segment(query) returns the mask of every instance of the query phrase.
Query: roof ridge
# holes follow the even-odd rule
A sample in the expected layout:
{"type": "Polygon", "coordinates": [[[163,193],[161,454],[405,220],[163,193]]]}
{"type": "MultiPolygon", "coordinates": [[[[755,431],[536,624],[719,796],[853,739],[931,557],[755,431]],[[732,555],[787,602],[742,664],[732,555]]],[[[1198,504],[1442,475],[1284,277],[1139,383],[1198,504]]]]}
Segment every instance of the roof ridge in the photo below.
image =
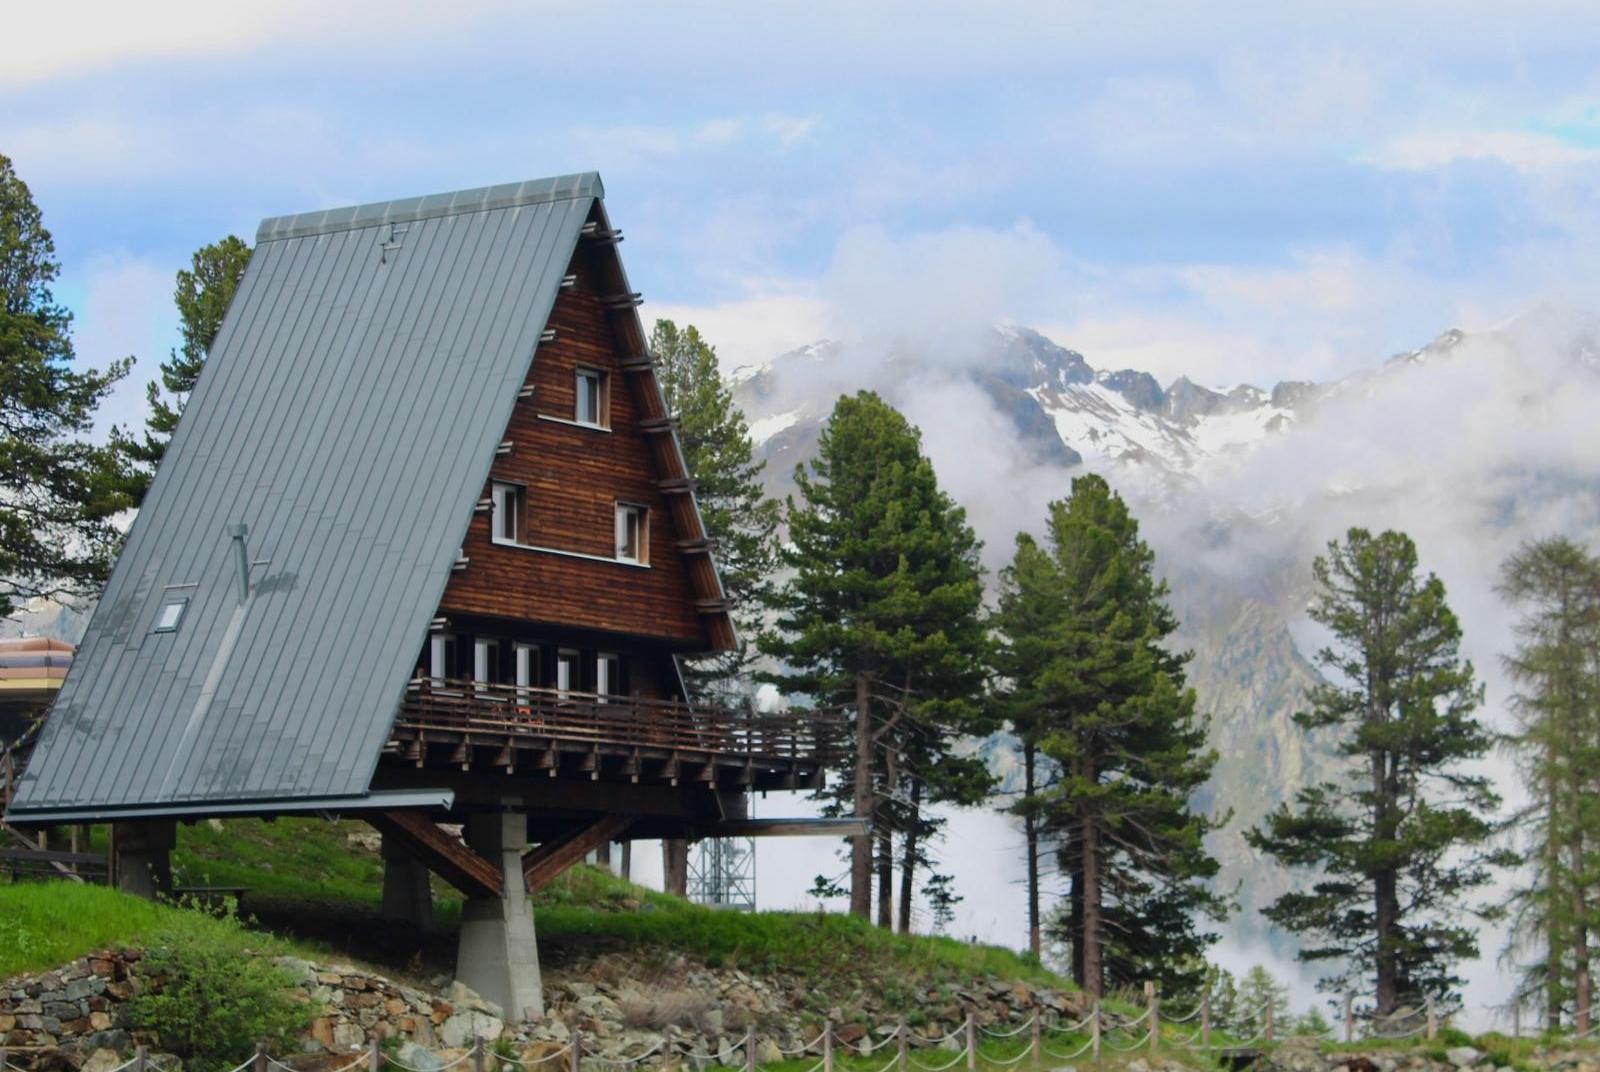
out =
{"type": "Polygon", "coordinates": [[[256,244],[277,240],[517,206],[593,197],[603,198],[604,192],[599,173],[593,171],[407,198],[266,218],[260,224],[256,237],[256,244]]]}

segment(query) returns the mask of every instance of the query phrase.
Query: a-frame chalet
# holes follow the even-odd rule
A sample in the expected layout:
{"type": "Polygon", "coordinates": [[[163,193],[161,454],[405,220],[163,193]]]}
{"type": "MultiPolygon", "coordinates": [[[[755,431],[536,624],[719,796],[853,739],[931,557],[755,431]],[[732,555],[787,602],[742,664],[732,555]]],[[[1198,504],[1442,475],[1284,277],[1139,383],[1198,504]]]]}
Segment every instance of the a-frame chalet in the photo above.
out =
{"type": "Polygon", "coordinates": [[[816,785],[830,756],[835,725],[823,714],[775,715],[694,705],[683,694],[676,657],[728,648],[735,639],[708,540],[622,265],[597,175],[586,174],[267,220],[197,385],[6,814],[15,823],[112,822],[121,884],[143,892],[162,885],[176,822],[223,815],[347,814],[368,819],[384,833],[386,907],[416,921],[426,916],[428,868],[466,893],[457,976],[517,1016],[541,1009],[532,920],[524,893],[606,841],[761,832],[744,820],[750,790],[816,785]],[[441,828],[464,823],[464,842],[441,828]]]}

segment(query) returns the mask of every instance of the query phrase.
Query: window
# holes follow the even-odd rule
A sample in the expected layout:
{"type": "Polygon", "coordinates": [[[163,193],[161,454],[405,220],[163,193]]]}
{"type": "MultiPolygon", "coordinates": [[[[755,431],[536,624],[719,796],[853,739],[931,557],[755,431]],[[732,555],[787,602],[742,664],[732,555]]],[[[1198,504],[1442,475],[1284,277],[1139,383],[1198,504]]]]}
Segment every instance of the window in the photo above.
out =
{"type": "Polygon", "coordinates": [[[455,660],[456,642],[454,635],[443,633],[435,633],[430,636],[430,650],[429,669],[431,678],[438,682],[453,677],[455,660]]]}
{"type": "Polygon", "coordinates": [[[495,481],[492,485],[491,535],[495,543],[518,544],[523,543],[525,490],[522,486],[495,481]]]}
{"type": "Polygon", "coordinates": [[[474,682],[481,686],[495,683],[499,676],[499,645],[497,641],[486,639],[477,639],[474,644],[474,682]]]}
{"type": "Polygon", "coordinates": [[[599,653],[596,658],[596,693],[602,698],[617,694],[620,687],[619,672],[619,659],[617,655],[608,653],[599,653]]]}
{"type": "Polygon", "coordinates": [[[556,666],[556,688],[564,700],[577,685],[579,665],[579,654],[576,650],[563,649],[558,652],[556,666]]]}
{"type": "Polygon", "coordinates": [[[647,508],[640,506],[620,503],[616,505],[615,524],[615,556],[618,560],[643,564],[648,561],[648,549],[647,508]]]}
{"type": "Polygon", "coordinates": [[[526,702],[528,690],[536,686],[539,670],[539,648],[533,645],[518,643],[515,648],[515,683],[519,691],[519,699],[526,702]]]}
{"type": "Polygon", "coordinates": [[[161,606],[153,632],[160,633],[176,632],[189,600],[186,596],[167,599],[161,606]]]}
{"type": "Polygon", "coordinates": [[[575,422],[598,427],[607,427],[606,411],[607,407],[606,377],[604,373],[596,369],[580,368],[576,371],[576,401],[575,422]]]}

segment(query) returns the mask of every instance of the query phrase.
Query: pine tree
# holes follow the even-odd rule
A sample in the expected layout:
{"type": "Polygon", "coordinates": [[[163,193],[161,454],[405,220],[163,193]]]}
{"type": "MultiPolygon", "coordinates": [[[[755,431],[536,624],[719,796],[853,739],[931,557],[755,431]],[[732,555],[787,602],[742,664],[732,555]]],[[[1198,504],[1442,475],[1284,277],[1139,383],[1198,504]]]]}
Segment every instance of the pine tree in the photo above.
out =
{"type": "Polygon", "coordinates": [[[760,631],[762,609],[771,591],[771,579],[776,566],[776,534],[781,504],[764,496],[759,481],[766,462],[756,460],[748,425],[720,371],[715,352],[692,324],[680,329],[672,320],[656,320],[649,343],[668,410],[678,419],[677,435],[690,473],[697,483],[697,499],[708,534],[716,545],[716,560],[740,639],[737,650],[685,665],[686,678],[697,692],[712,690],[726,694],[740,689],[756,653],[750,639],[760,631]]]}
{"type": "Polygon", "coordinates": [[[1312,1005],[1307,1009],[1306,1013],[1295,1022],[1294,1028],[1295,1034],[1316,1038],[1325,1038],[1330,1037],[1333,1029],[1326,1016],[1318,1006],[1312,1005]]]}
{"type": "Polygon", "coordinates": [[[119,433],[117,442],[141,467],[136,493],[141,500],[177,425],[249,261],[252,249],[243,240],[231,235],[194,252],[190,267],[177,272],[174,298],[179,316],[181,344],[160,367],[160,383],[152,382],[146,387],[150,407],[145,434],[139,440],[119,433]]]}
{"type": "Polygon", "coordinates": [[[1286,1033],[1292,1026],[1289,1020],[1288,988],[1276,980],[1267,968],[1258,964],[1248,970],[1239,986],[1234,1016],[1228,1023],[1229,1030],[1243,1039],[1265,1032],[1269,1007],[1276,1033],[1280,1030],[1286,1033]]]}
{"type": "Polygon", "coordinates": [[[1512,892],[1513,939],[1525,945],[1541,943],[1543,956],[1530,967],[1523,987],[1544,991],[1547,1028],[1559,1029],[1563,1004],[1571,999],[1579,1032],[1588,1032],[1593,994],[1589,948],[1592,936],[1600,931],[1600,840],[1592,832],[1600,822],[1600,595],[1600,560],[1571,540],[1558,537],[1525,544],[1503,564],[1499,590],[1503,598],[1525,610],[1516,628],[1516,651],[1502,661],[1518,690],[1512,701],[1520,724],[1512,740],[1530,802],[1512,821],[1524,838],[1527,879],[1512,892]]]}
{"type": "MultiPolygon", "coordinates": [[[[983,726],[979,704],[987,662],[978,543],[962,511],[939,487],[931,464],[922,452],[919,432],[873,392],[840,398],[820,435],[817,457],[794,473],[799,499],[790,498],[785,512],[791,541],[780,554],[790,576],[771,598],[777,615],[774,629],[762,638],[765,652],[783,661],[786,669],[769,677],[790,693],[804,694],[820,705],[842,705],[852,713],[854,745],[830,807],[886,826],[892,815],[885,802],[901,794],[889,781],[885,754],[907,755],[906,741],[919,739],[930,757],[946,757],[954,738],[983,726]]],[[[851,838],[851,912],[871,916],[874,833],[851,838]]],[[[914,772],[932,790],[947,757],[914,772]]]]}
{"type": "Polygon", "coordinates": [[[1459,654],[1461,630],[1437,576],[1419,576],[1416,548],[1407,535],[1389,530],[1377,536],[1355,527],[1313,564],[1317,593],[1309,615],[1331,634],[1331,644],[1317,655],[1327,680],[1311,692],[1311,710],[1294,716],[1305,730],[1340,730],[1339,752],[1346,760],[1345,780],[1305,788],[1246,837],[1287,866],[1315,871],[1310,888],[1286,893],[1264,912],[1270,920],[1302,936],[1301,960],[1336,962],[1340,967],[1320,985],[1352,992],[1363,975],[1371,979],[1378,1016],[1391,1016],[1404,1002],[1444,996],[1460,983],[1453,968],[1478,952],[1472,919],[1493,917],[1495,909],[1474,903],[1469,895],[1491,879],[1492,866],[1503,859],[1488,848],[1498,799],[1485,778],[1462,770],[1462,763],[1484,756],[1494,739],[1474,716],[1483,698],[1471,664],[1459,654]]]}
{"type": "MultiPolygon", "coordinates": [[[[1190,810],[1189,797],[1206,780],[1215,761],[1183,671],[1189,656],[1164,646],[1178,624],[1165,603],[1166,586],[1154,577],[1154,557],[1120,497],[1098,475],[1075,478],[1070,498],[1051,504],[1047,545],[1042,547],[1025,534],[1018,537],[1016,558],[1001,578],[998,669],[1006,685],[1003,705],[1019,734],[1060,772],[1054,784],[1035,792],[1038,821],[1057,845],[1061,867],[1071,882],[1069,909],[1055,917],[1071,939],[1074,977],[1089,993],[1100,996],[1108,979],[1121,984],[1173,974],[1176,964],[1195,963],[1212,936],[1197,930],[1201,917],[1220,918],[1226,906],[1205,884],[1218,870],[1202,841],[1217,823],[1190,810]]],[[[1199,984],[1199,975],[1173,983],[1187,988],[1199,984]]]]}
{"type": "Polygon", "coordinates": [[[965,899],[953,890],[953,876],[946,874],[930,874],[924,889],[924,893],[928,900],[932,911],[932,930],[936,933],[942,933],[955,919],[955,906],[965,899]]]}
{"type": "Polygon", "coordinates": [[[0,364],[0,617],[10,617],[25,600],[95,594],[108,576],[120,538],[112,516],[131,505],[128,470],[119,451],[87,442],[98,406],[132,365],[129,359],[112,363],[105,371],[74,371],[70,312],[55,302],[50,286],[60,272],[52,241],[27,185],[17,176],[11,161],[0,154],[0,364]]]}

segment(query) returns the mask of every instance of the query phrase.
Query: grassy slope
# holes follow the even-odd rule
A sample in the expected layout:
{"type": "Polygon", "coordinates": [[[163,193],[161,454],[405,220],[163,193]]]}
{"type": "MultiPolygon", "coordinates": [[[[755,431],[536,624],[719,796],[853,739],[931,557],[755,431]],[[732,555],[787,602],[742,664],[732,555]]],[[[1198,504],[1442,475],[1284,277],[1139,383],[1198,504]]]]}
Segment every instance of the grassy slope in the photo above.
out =
{"type": "Polygon", "coordinates": [[[19,973],[50,969],[99,949],[134,944],[180,924],[214,932],[220,941],[245,949],[316,957],[318,951],[283,939],[246,932],[200,913],[151,903],[102,887],[52,882],[0,884],[0,980],[19,973]]]}

